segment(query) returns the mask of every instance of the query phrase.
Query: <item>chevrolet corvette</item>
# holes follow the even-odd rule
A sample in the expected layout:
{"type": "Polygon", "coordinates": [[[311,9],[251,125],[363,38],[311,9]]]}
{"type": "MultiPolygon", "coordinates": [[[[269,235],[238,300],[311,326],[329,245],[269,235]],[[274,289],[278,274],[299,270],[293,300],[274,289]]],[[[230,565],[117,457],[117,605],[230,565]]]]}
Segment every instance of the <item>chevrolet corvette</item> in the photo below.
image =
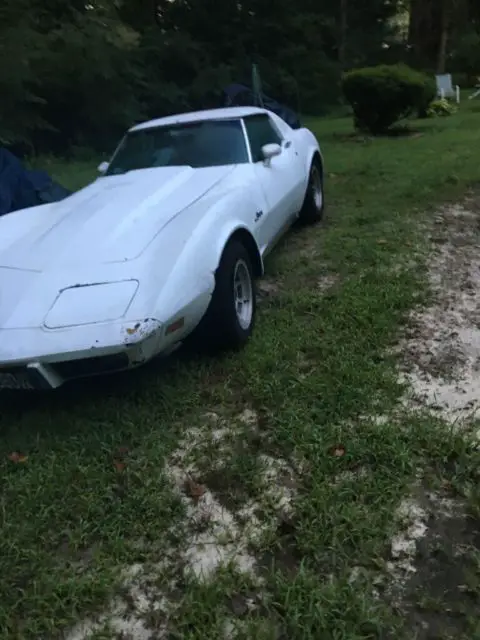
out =
{"type": "Polygon", "coordinates": [[[98,178],[86,187],[60,201],[16,211],[0,218],[0,387],[53,389],[74,378],[123,370],[138,366],[158,355],[170,353],[192,335],[219,349],[241,348],[253,332],[256,310],[256,279],[264,274],[264,258],[296,219],[312,224],[322,218],[324,203],[324,166],[320,147],[313,133],[305,128],[293,129],[275,114],[257,107],[232,107],[177,115],[134,125],[123,138],[109,162],[100,163],[98,178]]]}

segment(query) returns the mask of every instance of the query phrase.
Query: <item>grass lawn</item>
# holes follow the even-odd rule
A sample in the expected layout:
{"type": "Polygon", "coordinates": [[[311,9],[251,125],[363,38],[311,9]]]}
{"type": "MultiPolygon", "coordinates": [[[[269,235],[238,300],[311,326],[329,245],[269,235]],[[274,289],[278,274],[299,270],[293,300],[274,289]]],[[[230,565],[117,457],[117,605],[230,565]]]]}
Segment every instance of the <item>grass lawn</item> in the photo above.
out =
{"type": "MultiPolygon", "coordinates": [[[[0,534],[0,637],[26,639],[83,638],[66,632],[89,614],[105,612],[113,595],[150,629],[153,638],[212,640],[229,637],[264,639],[324,639],[413,638],[410,617],[383,592],[378,597],[378,574],[384,572],[391,537],[396,533],[395,510],[421,469],[428,469],[431,485],[449,482],[461,493],[471,484],[480,463],[479,453],[439,421],[404,412],[400,429],[391,417],[403,390],[397,379],[395,355],[389,355],[411,308],[428,299],[423,264],[427,247],[424,226],[438,205],[458,199],[480,180],[480,101],[464,102],[455,117],[415,123],[418,136],[371,140],[352,137],[350,119],[321,119],[309,123],[320,138],[327,166],[328,215],[324,224],[314,229],[293,230],[268,261],[255,336],[244,352],[216,360],[198,360],[184,353],[127,375],[79,383],[49,395],[2,395],[0,418],[1,529],[0,534]],[[228,550],[232,561],[203,580],[196,574],[202,543],[228,550]],[[208,499],[234,518],[227,527],[225,515],[199,514],[208,499]],[[172,478],[183,469],[191,473],[184,492],[175,490],[172,478]]],[[[52,162],[45,167],[67,186],[77,187],[92,174],[89,164],[63,165],[52,162]]],[[[462,602],[457,637],[474,638],[477,610],[462,602]]],[[[104,619],[92,638],[102,639],[123,637],[104,619]]],[[[431,615],[452,604],[441,597],[427,599],[424,611],[431,615]]],[[[478,608],[480,574],[472,570],[470,589],[478,608]]],[[[480,511],[478,492],[469,492],[470,507],[480,511]]],[[[146,638],[137,623],[130,637],[146,638]]]]}

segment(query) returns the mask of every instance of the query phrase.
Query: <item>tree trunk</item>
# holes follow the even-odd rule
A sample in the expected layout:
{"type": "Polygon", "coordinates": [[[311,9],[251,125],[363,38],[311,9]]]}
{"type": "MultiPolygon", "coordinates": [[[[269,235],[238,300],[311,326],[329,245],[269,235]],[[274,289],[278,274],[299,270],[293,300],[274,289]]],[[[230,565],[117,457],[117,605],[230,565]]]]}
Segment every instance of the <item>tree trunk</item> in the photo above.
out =
{"type": "Polygon", "coordinates": [[[339,37],[338,56],[339,62],[343,70],[346,66],[347,52],[347,40],[348,18],[348,0],[340,0],[340,32],[339,37]]]}
{"type": "Polygon", "coordinates": [[[408,40],[415,63],[423,65],[428,64],[429,54],[429,39],[431,38],[432,28],[430,17],[430,0],[410,0],[409,25],[408,40]]]}
{"type": "Polygon", "coordinates": [[[449,13],[448,0],[442,0],[441,13],[440,34],[437,61],[437,73],[442,74],[446,72],[447,45],[449,32],[449,13]]]}
{"type": "Polygon", "coordinates": [[[409,45],[416,50],[417,40],[418,23],[419,15],[419,5],[418,0],[410,0],[409,9],[408,41],[409,45]]]}

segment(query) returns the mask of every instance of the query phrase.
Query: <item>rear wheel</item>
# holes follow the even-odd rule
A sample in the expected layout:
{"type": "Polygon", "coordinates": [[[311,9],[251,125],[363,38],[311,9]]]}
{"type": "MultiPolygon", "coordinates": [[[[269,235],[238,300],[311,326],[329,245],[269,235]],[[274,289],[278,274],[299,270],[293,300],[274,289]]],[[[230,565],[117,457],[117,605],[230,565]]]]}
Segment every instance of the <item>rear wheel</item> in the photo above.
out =
{"type": "Polygon", "coordinates": [[[198,328],[198,335],[203,340],[207,340],[205,346],[216,349],[239,349],[245,345],[253,331],[256,313],[256,289],[252,264],[249,253],[245,246],[237,240],[232,240],[226,246],[216,272],[216,284],[209,307],[198,328]]]}
{"type": "Polygon", "coordinates": [[[321,165],[319,159],[314,159],[311,165],[307,190],[300,215],[300,220],[307,224],[313,224],[320,221],[323,217],[324,209],[324,197],[323,178],[321,165]]]}

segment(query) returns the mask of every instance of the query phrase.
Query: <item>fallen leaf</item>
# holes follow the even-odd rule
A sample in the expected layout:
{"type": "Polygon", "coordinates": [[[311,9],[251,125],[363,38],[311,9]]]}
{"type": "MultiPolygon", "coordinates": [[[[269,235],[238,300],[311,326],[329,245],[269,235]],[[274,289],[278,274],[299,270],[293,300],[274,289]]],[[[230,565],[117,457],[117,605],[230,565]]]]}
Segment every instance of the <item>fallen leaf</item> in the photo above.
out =
{"type": "Polygon", "coordinates": [[[123,462],[118,460],[114,460],[114,466],[117,472],[121,472],[125,470],[126,464],[123,462]]]}
{"type": "Polygon", "coordinates": [[[388,243],[387,239],[381,238],[377,240],[377,244],[384,245],[388,243]]]}
{"type": "Polygon", "coordinates": [[[8,455],[8,458],[11,462],[16,463],[24,463],[28,460],[28,456],[22,454],[18,452],[13,452],[8,455]]]}
{"type": "Polygon", "coordinates": [[[198,483],[193,480],[190,476],[188,476],[185,483],[185,491],[192,499],[197,500],[205,494],[206,490],[206,486],[198,483]]]}
{"type": "Polygon", "coordinates": [[[345,455],[345,448],[341,445],[335,445],[331,450],[331,455],[335,457],[341,457],[345,455]]]}
{"type": "Polygon", "coordinates": [[[129,451],[129,449],[125,446],[121,446],[115,451],[114,455],[116,459],[120,459],[125,457],[128,455],[129,451]]]}
{"type": "Polygon", "coordinates": [[[113,454],[113,463],[115,468],[117,472],[123,472],[126,466],[126,458],[129,452],[128,448],[124,446],[120,446],[113,454]]]}

